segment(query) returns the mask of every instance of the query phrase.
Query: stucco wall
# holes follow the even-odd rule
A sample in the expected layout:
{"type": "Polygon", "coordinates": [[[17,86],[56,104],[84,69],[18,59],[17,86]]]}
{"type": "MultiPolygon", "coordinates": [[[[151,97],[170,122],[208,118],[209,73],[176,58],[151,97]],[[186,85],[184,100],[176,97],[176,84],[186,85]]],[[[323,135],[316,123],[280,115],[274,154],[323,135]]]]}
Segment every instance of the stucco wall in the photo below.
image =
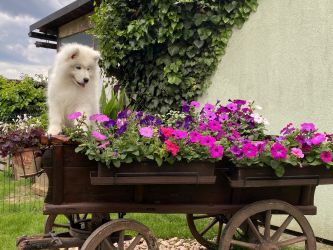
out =
{"type": "MultiPolygon", "coordinates": [[[[261,113],[269,120],[270,124],[269,128],[271,133],[278,133],[283,126],[291,121],[298,125],[302,122],[313,122],[324,131],[333,132],[333,0],[260,0],[258,9],[245,24],[241,30],[235,30],[222,61],[212,79],[213,83],[205,95],[200,101],[214,101],[219,99],[225,102],[228,98],[254,99],[256,103],[264,108],[261,113]]],[[[318,207],[318,215],[309,219],[316,234],[333,240],[333,186],[321,186],[317,189],[315,202],[318,207]]]]}

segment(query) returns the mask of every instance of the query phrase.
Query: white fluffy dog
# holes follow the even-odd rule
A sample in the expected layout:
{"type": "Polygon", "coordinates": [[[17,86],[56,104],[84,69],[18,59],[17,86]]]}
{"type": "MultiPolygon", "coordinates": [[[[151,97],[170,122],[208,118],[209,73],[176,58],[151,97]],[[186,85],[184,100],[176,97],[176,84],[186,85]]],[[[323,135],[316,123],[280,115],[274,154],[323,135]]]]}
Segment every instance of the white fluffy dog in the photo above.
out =
{"type": "Polygon", "coordinates": [[[60,133],[64,127],[72,126],[71,122],[66,118],[68,114],[79,111],[83,112],[89,116],[99,111],[99,98],[100,94],[98,60],[100,56],[100,53],[87,46],[73,43],[62,47],[56,57],[54,66],[52,70],[48,85],[47,96],[49,115],[49,121],[48,134],[56,135],[60,133]]]}

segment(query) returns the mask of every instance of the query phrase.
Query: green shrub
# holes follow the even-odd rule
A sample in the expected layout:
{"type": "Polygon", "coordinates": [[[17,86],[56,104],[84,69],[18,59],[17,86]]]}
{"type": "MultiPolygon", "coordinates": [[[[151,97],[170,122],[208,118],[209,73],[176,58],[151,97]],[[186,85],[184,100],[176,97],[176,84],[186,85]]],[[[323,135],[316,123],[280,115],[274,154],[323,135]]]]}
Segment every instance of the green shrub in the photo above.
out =
{"type": "Polygon", "coordinates": [[[14,118],[18,115],[24,114],[28,114],[36,116],[40,115],[46,111],[46,102],[44,85],[39,82],[36,82],[32,77],[25,76],[19,81],[12,80],[8,80],[0,75],[0,120],[4,121],[8,121],[14,118]]]}
{"type": "Polygon", "coordinates": [[[153,0],[147,1],[131,0],[104,0],[102,4],[98,7],[91,19],[94,24],[92,33],[98,38],[103,60],[103,67],[111,75],[115,76],[127,90],[132,102],[139,103],[142,107],[151,111],[158,111],[164,113],[176,107],[183,100],[192,100],[202,95],[210,82],[209,78],[214,71],[221,57],[225,52],[226,47],[234,26],[240,27],[248,18],[251,12],[257,9],[257,0],[211,0],[207,1],[199,0],[153,0]]]}

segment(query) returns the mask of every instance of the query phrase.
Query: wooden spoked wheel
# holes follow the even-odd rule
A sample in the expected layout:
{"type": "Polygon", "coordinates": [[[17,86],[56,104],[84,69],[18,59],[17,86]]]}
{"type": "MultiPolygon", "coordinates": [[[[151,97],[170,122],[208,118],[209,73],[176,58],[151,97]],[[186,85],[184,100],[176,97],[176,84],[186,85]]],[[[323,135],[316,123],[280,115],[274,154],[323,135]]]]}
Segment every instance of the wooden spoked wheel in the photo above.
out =
{"type": "Polygon", "coordinates": [[[223,227],[227,224],[228,220],[227,216],[220,214],[210,215],[212,214],[187,214],[187,222],[190,230],[194,238],[202,245],[209,249],[217,249],[219,242],[223,227]]]}
{"type": "Polygon", "coordinates": [[[125,219],[118,219],[116,220],[110,221],[104,224],[95,230],[87,239],[81,248],[81,250],[96,250],[94,249],[103,250],[131,250],[135,249],[135,247],[145,243],[148,250],[159,250],[157,240],[150,230],[145,226],[137,221],[125,219]],[[132,238],[129,242],[127,239],[129,234],[132,238]]]}
{"type": "Polygon", "coordinates": [[[48,215],[44,226],[44,233],[46,234],[52,232],[68,232],[70,228],[70,225],[75,225],[73,224],[78,223],[87,219],[88,214],[73,214],[65,215],[58,214],[54,215],[48,215]]]}
{"type": "Polygon", "coordinates": [[[302,212],[293,206],[285,202],[277,200],[267,200],[265,201],[259,201],[244,207],[236,213],[234,215],[229,221],[223,232],[219,246],[219,250],[238,249],[273,250],[282,249],[286,247],[292,246],[297,243],[302,244],[301,249],[308,250],[316,250],[316,240],[312,228],[302,212]],[[286,218],[283,218],[282,222],[278,228],[274,231],[271,230],[271,222],[274,216],[278,216],[278,214],[284,214],[286,218]],[[247,240],[243,238],[239,240],[239,228],[246,224],[251,232],[251,237],[247,240]],[[294,226],[298,226],[301,232],[299,236],[291,236],[284,233],[291,224],[293,222],[294,226]],[[263,228],[256,226],[262,222],[263,228]]]}

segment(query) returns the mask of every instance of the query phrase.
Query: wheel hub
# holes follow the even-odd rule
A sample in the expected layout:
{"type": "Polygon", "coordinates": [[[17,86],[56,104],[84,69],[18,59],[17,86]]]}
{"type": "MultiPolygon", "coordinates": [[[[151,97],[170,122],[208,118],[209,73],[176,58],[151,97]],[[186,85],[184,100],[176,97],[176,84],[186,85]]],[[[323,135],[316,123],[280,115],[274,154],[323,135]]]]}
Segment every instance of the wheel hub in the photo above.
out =
{"type": "Polygon", "coordinates": [[[275,243],[269,242],[265,242],[261,244],[260,244],[256,250],[279,250],[279,248],[275,243]]]}

